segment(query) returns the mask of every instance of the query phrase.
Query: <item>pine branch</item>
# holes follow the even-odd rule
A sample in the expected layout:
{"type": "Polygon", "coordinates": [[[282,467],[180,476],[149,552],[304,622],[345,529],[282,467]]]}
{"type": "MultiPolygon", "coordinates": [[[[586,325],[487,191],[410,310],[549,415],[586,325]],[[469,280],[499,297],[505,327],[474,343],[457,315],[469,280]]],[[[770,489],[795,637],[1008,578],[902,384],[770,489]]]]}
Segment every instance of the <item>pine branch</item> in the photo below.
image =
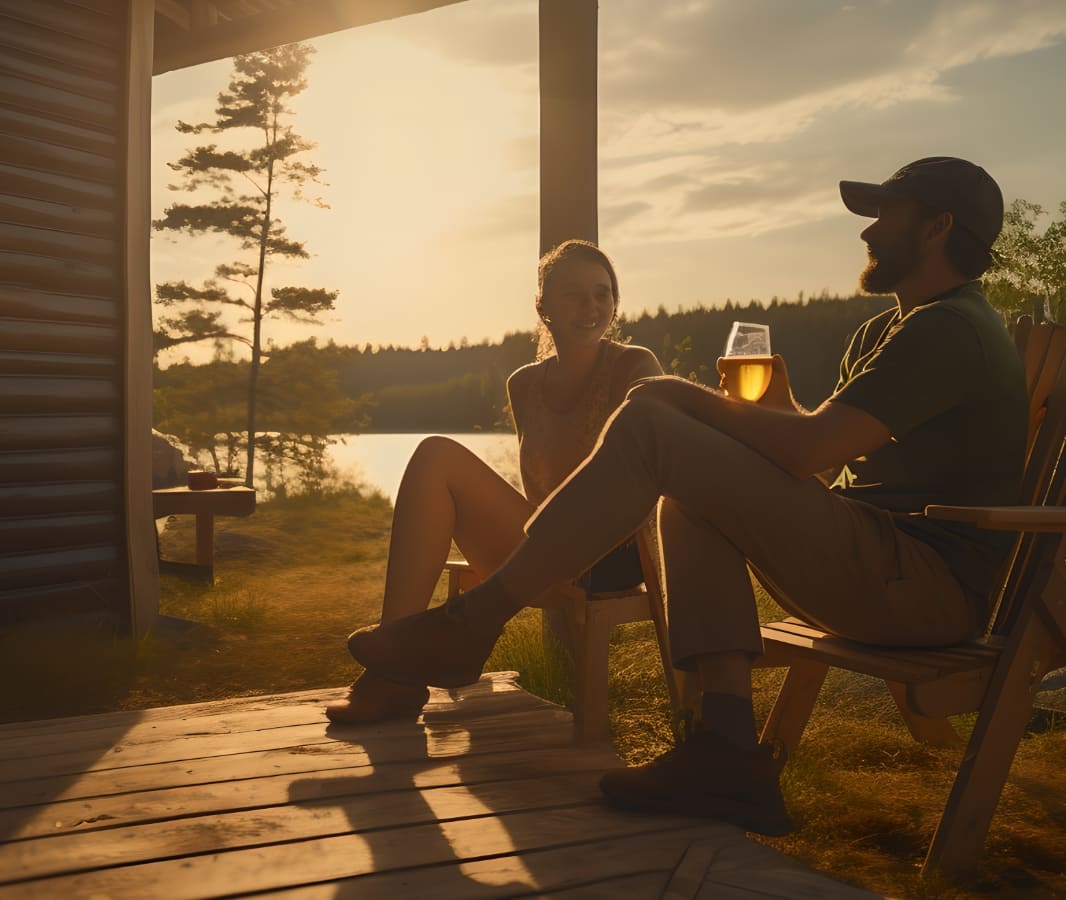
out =
{"type": "Polygon", "coordinates": [[[329,291],[319,288],[304,288],[289,286],[276,288],[271,291],[271,299],[266,306],[268,312],[278,312],[294,320],[310,324],[320,324],[315,317],[319,314],[334,309],[334,302],[339,295],[339,291],[329,291]]]}

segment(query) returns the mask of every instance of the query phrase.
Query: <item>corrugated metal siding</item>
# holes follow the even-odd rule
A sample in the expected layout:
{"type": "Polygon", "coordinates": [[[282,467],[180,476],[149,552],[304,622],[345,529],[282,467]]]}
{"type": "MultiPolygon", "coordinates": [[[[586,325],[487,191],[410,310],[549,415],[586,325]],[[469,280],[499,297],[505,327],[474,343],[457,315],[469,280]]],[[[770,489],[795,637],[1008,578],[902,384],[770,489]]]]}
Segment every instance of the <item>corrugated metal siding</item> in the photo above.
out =
{"type": "Polygon", "coordinates": [[[65,3],[54,0],[0,0],[0,619],[92,610],[123,618],[128,615],[125,537],[123,527],[123,323],[122,242],[126,4],[121,0],[65,3]]]}

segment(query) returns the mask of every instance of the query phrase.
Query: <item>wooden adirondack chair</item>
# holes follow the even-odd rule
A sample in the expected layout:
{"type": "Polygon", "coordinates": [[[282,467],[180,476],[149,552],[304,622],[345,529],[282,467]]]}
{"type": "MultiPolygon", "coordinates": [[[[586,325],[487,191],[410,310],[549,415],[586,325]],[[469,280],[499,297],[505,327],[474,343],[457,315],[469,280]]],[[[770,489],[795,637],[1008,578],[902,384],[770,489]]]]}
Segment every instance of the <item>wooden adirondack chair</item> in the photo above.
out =
{"type": "MultiPolygon", "coordinates": [[[[542,608],[563,609],[573,638],[575,679],[574,720],[575,739],[582,742],[605,740],[609,737],[608,706],[608,660],[610,634],[616,625],[650,619],[654,624],[661,663],[673,710],[679,710],[679,674],[673,669],[667,634],[665,607],[653,528],[649,522],[636,535],[645,582],[630,590],[613,593],[590,593],[576,585],[569,585],[552,592],[537,604],[542,608]]],[[[446,564],[449,597],[478,583],[479,577],[464,560],[449,560],[446,564]]]]}
{"type": "Polygon", "coordinates": [[[946,520],[971,522],[982,528],[1021,532],[985,637],[967,644],[932,650],[896,650],[867,646],[833,637],[794,618],[763,626],[764,657],[756,664],[790,668],[763,731],[763,740],[779,739],[791,750],[797,745],[830,665],[884,679],[915,738],[940,744],[961,743],[946,717],[976,711],[978,718],[922,869],[956,877],[969,874],[975,866],[1014,756],[1032,714],[1033,698],[1045,673],[1066,663],[1066,473],[1063,449],[1066,429],[1066,327],[1022,320],[1015,331],[1016,342],[1024,359],[1030,399],[1030,445],[1022,495],[1029,505],[1010,507],[927,507],[925,515],[946,520]]]}

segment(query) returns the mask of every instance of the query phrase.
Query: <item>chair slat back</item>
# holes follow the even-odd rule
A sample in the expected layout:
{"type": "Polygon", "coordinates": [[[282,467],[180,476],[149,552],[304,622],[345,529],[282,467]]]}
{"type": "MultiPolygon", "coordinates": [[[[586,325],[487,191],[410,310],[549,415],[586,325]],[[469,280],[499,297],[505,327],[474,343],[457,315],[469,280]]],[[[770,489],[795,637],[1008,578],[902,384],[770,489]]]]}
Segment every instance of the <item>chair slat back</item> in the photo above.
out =
{"type": "MultiPolygon", "coordinates": [[[[1028,455],[1023,481],[1021,502],[1028,505],[1064,505],[1066,501],[1066,465],[1063,455],[1066,435],[1066,326],[1049,323],[1034,324],[1022,321],[1015,334],[1024,363],[1030,402],[1028,455]]],[[[1007,573],[1005,583],[991,626],[991,634],[1005,634],[1010,631],[1026,599],[1034,594],[1034,580],[1047,572],[1050,559],[1058,544],[1058,534],[1028,534],[1020,537],[1007,573]]]]}
{"type": "MultiPolygon", "coordinates": [[[[1023,361],[1029,405],[1028,417],[1029,427],[1027,448],[1031,451],[1046,414],[1048,399],[1066,355],[1066,326],[1045,322],[1034,325],[1027,315],[1018,321],[1015,331],[1015,342],[1023,361]]],[[[1027,502],[1031,495],[1023,492],[1023,497],[1027,502]]]]}

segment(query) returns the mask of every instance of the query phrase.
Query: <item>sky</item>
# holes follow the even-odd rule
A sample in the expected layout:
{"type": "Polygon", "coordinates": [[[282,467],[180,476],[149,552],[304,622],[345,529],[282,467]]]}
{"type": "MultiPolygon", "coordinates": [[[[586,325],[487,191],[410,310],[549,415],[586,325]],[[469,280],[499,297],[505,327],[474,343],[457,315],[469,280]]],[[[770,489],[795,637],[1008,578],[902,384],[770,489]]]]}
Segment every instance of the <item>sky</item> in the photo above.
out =
{"type": "MultiPolygon", "coordinates": [[[[958,155],[982,164],[998,180],[1007,201],[1021,197],[1054,211],[1066,197],[1066,124],[1061,93],[1066,82],[1066,1],[1046,0],[601,0],[599,11],[599,242],[617,265],[625,314],[805,295],[854,293],[866,254],[858,235],[866,223],[843,209],[836,186],[839,179],[882,181],[907,161],[929,155],[958,155]]],[[[314,258],[275,270],[276,283],[340,290],[335,310],[317,327],[270,321],[264,334],[278,346],[311,337],[362,346],[473,343],[532,328],[538,242],[537,0],[468,0],[441,9],[317,38],[306,91],[293,100],[296,130],[318,145],[306,158],[325,169],[320,193],[329,210],[285,199],[278,209],[292,238],[305,241],[314,258]]],[[[207,121],[233,69],[225,60],[157,76],[153,82],[153,217],[186,196],[165,189],[174,179],[166,164],[201,139],[175,132],[176,121],[207,121]]],[[[240,256],[214,237],[175,239],[156,232],[152,242],[152,279],[202,281],[217,263],[240,256]]],[[[185,356],[201,362],[206,352],[183,349],[163,363],[185,356]]]]}

